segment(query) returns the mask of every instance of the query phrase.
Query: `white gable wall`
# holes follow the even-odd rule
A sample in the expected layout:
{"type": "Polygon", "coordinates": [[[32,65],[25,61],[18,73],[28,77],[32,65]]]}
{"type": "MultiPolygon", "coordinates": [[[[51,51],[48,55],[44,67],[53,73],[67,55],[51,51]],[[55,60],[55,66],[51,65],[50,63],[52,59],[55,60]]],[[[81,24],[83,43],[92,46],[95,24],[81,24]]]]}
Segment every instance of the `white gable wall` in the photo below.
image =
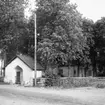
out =
{"type": "MultiPolygon", "coordinates": [[[[23,70],[23,84],[30,84],[31,82],[31,85],[34,77],[34,71],[30,69],[32,68],[30,68],[22,61],[18,58],[15,59],[6,67],[5,72],[5,77],[4,81],[6,82],[10,82],[15,83],[16,79],[16,68],[15,70],[16,66],[20,66],[23,70]]],[[[42,72],[41,71],[37,71],[37,77],[41,77],[42,76],[42,72]]]]}

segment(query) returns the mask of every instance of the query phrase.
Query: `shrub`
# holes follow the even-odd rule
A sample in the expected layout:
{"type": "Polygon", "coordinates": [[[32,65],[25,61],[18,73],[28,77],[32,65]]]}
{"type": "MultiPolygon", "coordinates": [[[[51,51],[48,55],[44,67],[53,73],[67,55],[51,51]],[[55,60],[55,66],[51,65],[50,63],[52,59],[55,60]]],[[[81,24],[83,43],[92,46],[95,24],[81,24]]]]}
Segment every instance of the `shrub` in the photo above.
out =
{"type": "Polygon", "coordinates": [[[91,85],[91,81],[92,82],[95,80],[93,78],[87,77],[65,77],[67,78],[63,78],[59,79],[59,86],[61,86],[65,88],[78,87],[86,87],[91,85]]]}
{"type": "Polygon", "coordinates": [[[4,77],[0,77],[0,82],[4,82],[4,77]]]}
{"type": "Polygon", "coordinates": [[[98,83],[98,85],[97,83],[95,87],[98,88],[105,88],[105,83],[98,83]]]}
{"type": "Polygon", "coordinates": [[[105,78],[90,77],[67,77],[59,78],[55,75],[50,73],[51,72],[47,72],[46,75],[45,87],[46,86],[51,86],[49,87],[54,86],[61,88],[59,87],[65,88],[80,87],[89,87],[90,86],[98,88],[105,88],[105,78]]]}
{"type": "Polygon", "coordinates": [[[57,86],[58,80],[58,76],[49,71],[46,71],[45,74],[45,79],[46,77],[45,82],[45,86],[51,87],[52,86],[57,86]]]}

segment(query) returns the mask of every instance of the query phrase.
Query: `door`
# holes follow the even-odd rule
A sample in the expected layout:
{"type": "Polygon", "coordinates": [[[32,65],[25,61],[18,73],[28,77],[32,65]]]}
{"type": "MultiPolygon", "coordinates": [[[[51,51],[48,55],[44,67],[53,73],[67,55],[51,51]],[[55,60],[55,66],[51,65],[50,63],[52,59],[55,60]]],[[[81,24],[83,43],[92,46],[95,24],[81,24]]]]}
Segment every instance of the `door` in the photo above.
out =
{"type": "Polygon", "coordinates": [[[19,70],[16,74],[16,84],[20,84],[20,72],[19,70]]]}

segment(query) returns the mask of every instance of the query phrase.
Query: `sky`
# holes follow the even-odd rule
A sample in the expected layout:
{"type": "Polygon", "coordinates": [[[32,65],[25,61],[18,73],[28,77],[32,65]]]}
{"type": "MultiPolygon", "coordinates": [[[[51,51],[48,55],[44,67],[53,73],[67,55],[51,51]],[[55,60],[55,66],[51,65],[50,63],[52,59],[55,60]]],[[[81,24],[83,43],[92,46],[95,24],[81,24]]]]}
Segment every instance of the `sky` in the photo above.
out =
{"type": "MultiPolygon", "coordinates": [[[[105,17],[105,0],[69,0],[73,3],[76,3],[77,5],[77,9],[83,16],[84,17],[91,19],[95,22],[100,19],[102,18],[100,17],[105,17]]],[[[25,11],[26,14],[25,14],[27,17],[28,19],[31,15],[31,13],[29,13],[29,10],[31,8],[33,11],[34,7],[35,3],[34,5],[35,1],[34,3],[35,0],[29,0],[29,4],[28,7],[31,7],[29,8],[27,8],[25,11]]]]}
{"type": "Polygon", "coordinates": [[[95,22],[100,19],[102,18],[100,17],[105,17],[105,0],[70,0],[72,3],[76,3],[78,7],[77,8],[77,9],[83,16],[84,17],[91,19],[95,22]]]}
{"type": "Polygon", "coordinates": [[[25,18],[29,19],[32,14],[33,9],[34,10],[36,3],[35,5],[35,0],[27,0],[28,2],[28,4],[26,8],[24,14],[25,12],[25,18]]]}

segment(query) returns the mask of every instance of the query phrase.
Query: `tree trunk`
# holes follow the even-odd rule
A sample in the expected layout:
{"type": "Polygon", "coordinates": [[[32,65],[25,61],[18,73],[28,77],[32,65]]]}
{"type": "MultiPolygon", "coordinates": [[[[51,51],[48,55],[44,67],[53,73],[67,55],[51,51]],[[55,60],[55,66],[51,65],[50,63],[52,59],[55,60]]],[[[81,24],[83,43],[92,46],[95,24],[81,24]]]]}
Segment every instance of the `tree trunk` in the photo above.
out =
{"type": "Polygon", "coordinates": [[[93,77],[96,77],[97,75],[96,64],[96,62],[93,66],[93,77]]]}
{"type": "Polygon", "coordinates": [[[77,72],[78,71],[77,73],[79,74],[77,75],[79,78],[80,74],[80,65],[78,64],[77,72]]]}
{"type": "Polygon", "coordinates": [[[71,77],[71,70],[69,65],[68,68],[68,77],[71,77]]]}
{"type": "Polygon", "coordinates": [[[89,68],[89,66],[90,65],[86,64],[85,73],[85,77],[87,77],[87,72],[89,68]]]}
{"type": "Polygon", "coordinates": [[[78,62],[77,65],[78,63],[77,67],[77,71],[78,75],[77,75],[79,78],[80,74],[80,65],[79,58],[77,62],[78,62]]]}

